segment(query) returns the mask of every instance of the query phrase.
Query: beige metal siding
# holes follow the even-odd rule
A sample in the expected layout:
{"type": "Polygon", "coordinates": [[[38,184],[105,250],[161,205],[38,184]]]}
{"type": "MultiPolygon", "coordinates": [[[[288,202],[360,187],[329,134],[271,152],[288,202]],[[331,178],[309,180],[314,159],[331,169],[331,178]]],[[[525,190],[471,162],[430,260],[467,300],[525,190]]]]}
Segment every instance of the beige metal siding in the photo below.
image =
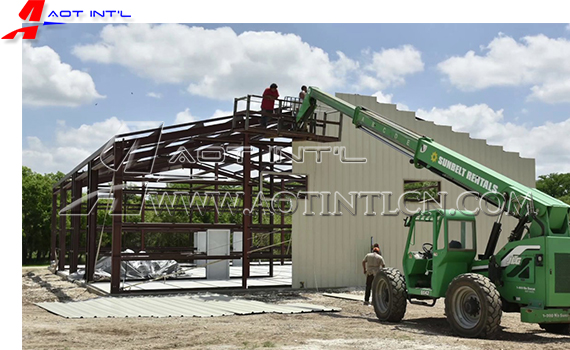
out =
{"type": "MultiPolygon", "coordinates": [[[[365,216],[365,198],[357,199],[357,215],[353,216],[342,207],[343,216],[321,216],[321,201],[315,197],[313,204],[314,216],[304,216],[305,202],[300,200],[298,209],[293,217],[293,288],[299,288],[302,281],[306,288],[361,286],[365,282],[361,266],[362,257],[369,251],[371,235],[379,243],[388,265],[400,268],[407,232],[403,225],[403,213],[396,216],[382,216],[382,198],[374,200],[377,216],[365,216]]],[[[457,196],[464,190],[426,170],[419,170],[410,165],[407,157],[354,127],[350,119],[345,117],[343,121],[342,141],[325,146],[346,146],[347,158],[364,157],[369,161],[365,164],[342,164],[337,156],[324,152],[322,164],[317,164],[315,154],[306,154],[304,164],[294,164],[293,172],[309,174],[309,191],[331,191],[330,210],[334,211],[334,192],[337,191],[350,201],[349,191],[392,191],[394,195],[391,201],[392,209],[397,206],[397,199],[403,192],[403,180],[430,180],[441,181],[441,190],[448,192],[447,207],[454,207],[457,196]]],[[[377,103],[375,97],[343,94],[336,95],[352,104],[366,107],[419,133],[433,138],[442,144],[460,153],[528,186],[534,187],[535,177],[535,160],[520,158],[518,154],[503,151],[502,147],[487,145],[485,141],[472,139],[465,133],[454,133],[449,126],[438,126],[431,122],[417,120],[413,112],[397,111],[395,105],[377,103]]],[[[481,215],[477,217],[478,251],[483,253],[494,218],[481,215]]],[[[505,220],[500,246],[506,242],[506,237],[516,222],[510,217],[505,220]]],[[[297,155],[299,146],[315,146],[310,142],[293,142],[293,150],[297,155]]],[[[470,200],[467,205],[474,206],[476,200],[470,200]]]]}

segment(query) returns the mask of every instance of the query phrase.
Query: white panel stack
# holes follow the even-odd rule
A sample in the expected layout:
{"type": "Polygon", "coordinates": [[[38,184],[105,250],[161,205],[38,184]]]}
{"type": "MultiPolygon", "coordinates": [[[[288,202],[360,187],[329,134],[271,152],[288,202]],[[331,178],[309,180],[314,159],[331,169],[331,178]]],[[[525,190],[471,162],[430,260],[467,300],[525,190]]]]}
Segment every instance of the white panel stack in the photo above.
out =
{"type": "MultiPolygon", "coordinates": [[[[242,244],[243,237],[243,233],[241,232],[233,232],[233,252],[235,253],[244,251],[243,250],[243,242],[242,244]]],[[[233,259],[232,261],[232,265],[235,266],[242,266],[242,260],[241,258],[239,259],[233,259]]]]}
{"type": "MultiPolygon", "coordinates": [[[[208,255],[216,255],[220,256],[225,255],[229,255],[230,251],[230,230],[211,229],[207,231],[207,251],[208,255]]],[[[208,263],[206,267],[206,279],[211,280],[229,280],[230,275],[229,270],[229,260],[223,260],[219,261],[215,260],[208,260],[208,263]]]]}
{"type": "MultiPolygon", "coordinates": [[[[207,253],[207,241],[206,237],[207,233],[204,231],[200,231],[202,232],[194,232],[194,245],[196,254],[203,254],[207,253]]],[[[198,266],[203,266],[207,263],[206,262],[205,260],[195,260],[195,264],[198,266]]]]}

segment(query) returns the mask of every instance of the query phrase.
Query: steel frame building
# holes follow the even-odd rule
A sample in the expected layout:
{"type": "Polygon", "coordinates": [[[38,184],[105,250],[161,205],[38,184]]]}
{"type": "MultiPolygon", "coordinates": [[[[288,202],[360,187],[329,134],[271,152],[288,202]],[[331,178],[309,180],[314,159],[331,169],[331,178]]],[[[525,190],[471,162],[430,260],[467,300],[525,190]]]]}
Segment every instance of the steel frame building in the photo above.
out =
{"type": "Polygon", "coordinates": [[[273,198],[277,192],[282,200],[286,191],[297,193],[307,187],[307,176],[292,173],[292,155],[286,151],[294,141],[339,142],[342,130],[342,115],[327,116],[327,112],[318,112],[312,117],[307,130],[295,132],[292,127],[298,103],[289,99],[277,101],[278,108],[266,129],[260,126],[260,96],[250,95],[235,99],[233,114],[225,117],[121,134],[114,137],[78,165],[53,187],[52,214],[51,261],[57,261],[57,271],[63,271],[69,265],[69,273],[77,272],[80,259],[85,258],[85,282],[93,282],[96,259],[99,255],[111,255],[111,294],[128,293],[121,287],[121,262],[131,260],[156,260],[173,259],[178,261],[242,259],[242,287],[247,288],[247,280],[250,275],[249,264],[252,259],[268,259],[269,273],[273,277],[273,263],[291,258],[291,253],[286,251],[285,234],[290,234],[292,225],[286,223],[285,202],[281,201],[281,213],[270,213],[268,221],[261,205],[256,207],[254,201],[260,192],[266,197],[273,198]],[[173,189],[164,187],[166,183],[175,183],[185,188],[185,193],[190,197],[205,191],[213,192],[213,203],[205,205],[201,209],[214,214],[214,223],[193,222],[192,207],[187,222],[145,222],[145,212],[188,210],[178,204],[170,207],[149,208],[145,204],[149,191],[158,189],[167,195],[173,193],[173,189]],[[168,234],[197,232],[215,228],[243,232],[243,251],[217,256],[196,253],[192,246],[172,247],[161,246],[145,247],[145,235],[152,233],[168,234]],[[222,189],[240,198],[242,218],[241,222],[221,222],[218,214],[230,209],[219,206],[222,189]],[[125,234],[138,235],[140,244],[136,248],[145,253],[123,254],[125,234]],[[102,203],[112,199],[111,225],[98,224],[98,211],[103,209],[102,203]],[[252,243],[255,235],[269,235],[269,247],[253,247],[252,243]],[[101,247],[98,242],[104,234],[111,235],[111,247],[101,247]],[[126,200],[126,196],[138,197],[142,205],[136,208],[126,200]],[[140,220],[130,222],[128,213],[138,212],[140,220]],[[223,162],[218,159],[221,150],[232,150],[223,154],[223,162]],[[280,149],[280,161],[276,162],[276,148],[280,149]],[[181,170],[187,174],[172,174],[172,170],[181,170]],[[275,233],[280,233],[280,242],[275,242],[275,233]]]}

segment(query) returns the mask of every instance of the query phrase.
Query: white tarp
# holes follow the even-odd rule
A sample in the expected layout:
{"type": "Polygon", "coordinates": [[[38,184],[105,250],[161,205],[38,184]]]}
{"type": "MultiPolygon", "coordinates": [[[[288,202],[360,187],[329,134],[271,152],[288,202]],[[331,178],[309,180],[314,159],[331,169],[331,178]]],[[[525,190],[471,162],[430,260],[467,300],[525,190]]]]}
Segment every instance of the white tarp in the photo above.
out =
{"type": "MultiPolygon", "coordinates": [[[[139,261],[123,261],[121,264],[121,280],[125,277],[128,279],[148,279],[161,277],[167,275],[172,274],[179,270],[179,265],[177,261],[173,260],[143,260],[139,261]]],[[[94,277],[95,280],[109,279],[111,276],[111,257],[105,257],[96,262],[94,277]]],[[[127,250],[122,253],[135,253],[131,250],[127,250]]],[[[140,253],[145,253],[141,251],[140,253]]]]}

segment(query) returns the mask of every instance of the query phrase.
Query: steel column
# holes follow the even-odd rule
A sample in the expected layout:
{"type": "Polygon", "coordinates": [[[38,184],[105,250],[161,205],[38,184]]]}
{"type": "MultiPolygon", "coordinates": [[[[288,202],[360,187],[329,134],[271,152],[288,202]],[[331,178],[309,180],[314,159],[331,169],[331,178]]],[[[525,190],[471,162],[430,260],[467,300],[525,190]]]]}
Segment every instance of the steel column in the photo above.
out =
{"type": "Polygon", "coordinates": [[[60,190],[60,217],[59,240],[59,252],[58,271],[63,271],[65,268],[66,246],[67,226],[67,215],[61,212],[66,206],[67,198],[67,190],[63,189],[60,190]]]}
{"type": "MultiPolygon", "coordinates": [[[[141,222],[145,223],[145,214],[146,208],[145,210],[145,205],[146,199],[145,201],[146,195],[146,183],[143,182],[142,185],[141,206],[141,222]]],[[[141,230],[141,250],[145,250],[145,229],[141,230]]]]}
{"type": "MultiPolygon", "coordinates": [[[[285,255],[285,243],[283,226],[285,223],[285,219],[284,215],[285,205],[284,201],[281,201],[281,257],[281,265],[284,265],[284,260],[283,256],[285,255]]],[[[283,193],[285,189],[284,186],[284,182],[282,178],[281,183],[281,192],[283,193]]],[[[280,199],[282,199],[284,194],[280,194],[280,199]]]]}
{"type": "MultiPolygon", "coordinates": [[[[274,240],[274,230],[272,230],[269,237],[270,241],[269,241],[271,256],[269,260],[269,276],[272,277],[274,276],[274,261],[273,256],[275,246],[273,248],[274,240]]],[[[270,151],[270,170],[272,174],[270,177],[270,189],[269,196],[271,201],[273,199],[274,189],[274,174],[273,176],[274,168],[274,152],[270,151]]],[[[269,221],[270,226],[274,224],[274,214],[271,207],[269,221]]],[[[271,150],[273,150],[273,139],[271,139],[271,150]]]]}
{"type": "Polygon", "coordinates": [[[98,170],[93,170],[93,161],[88,163],[88,191],[89,197],[88,202],[87,233],[87,242],[86,265],[86,273],[85,277],[87,282],[93,281],[94,271],[95,271],[97,246],[97,205],[98,195],[97,197],[98,189],[98,170]]]}
{"type": "Polygon", "coordinates": [[[55,261],[56,259],[56,255],[55,250],[56,252],[57,238],[57,196],[59,195],[55,191],[52,195],[52,203],[51,224],[51,228],[50,251],[50,261],[55,261]]]}
{"type": "Polygon", "coordinates": [[[219,187],[218,183],[219,179],[219,164],[215,162],[215,169],[214,173],[216,182],[214,186],[214,192],[215,192],[214,196],[215,204],[214,221],[215,223],[219,223],[219,197],[218,193],[219,187]]]}
{"type": "Polygon", "coordinates": [[[124,169],[122,165],[123,142],[115,142],[114,147],[114,163],[115,169],[113,179],[113,206],[112,215],[112,244],[111,267],[111,294],[116,294],[120,293],[121,263],[122,219],[122,213],[123,193],[122,188],[123,182],[122,178],[124,169]]]}
{"type": "MultiPolygon", "coordinates": [[[[249,129],[250,119],[250,102],[251,96],[249,95],[247,96],[246,109],[245,124],[245,128],[243,129],[247,130],[249,129]]],[[[249,138],[248,136],[248,140],[249,142],[249,138]]]]}
{"type": "MultiPolygon", "coordinates": [[[[192,223],[193,221],[193,207],[195,206],[190,206],[189,217],[189,223],[192,223]]],[[[189,185],[189,190],[191,194],[193,191],[193,183],[192,181],[189,185]]],[[[192,180],[194,175],[193,172],[193,167],[191,167],[190,170],[190,177],[192,180]]]]}
{"type": "Polygon", "coordinates": [[[242,275],[242,288],[247,289],[247,280],[249,276],[249,269],[250,265],[248,253],[249,253],[251,242],[251,233],[250,228],[252,216],[252,210],[251,206],[252,200],[252,190],[250,183],[251,160],[249,146],[249,135],[244,133],[243,171],[243,188],[244,192],[243,209],[243,229],[242,248],[243,252],[242,275]]]}
{"type": "Polygon", "coordinates": [[[79,253],[79,239],[81,222],[80,218],[81,210],[81,185],[80,181],[77,181],[77,174],[72,175],[72,194],[71,203],[73,203],[73,207],[71,209],[71,224],[72,228],[71,237],[70,262],[70,273],[74,273],[77,272],[78,261],[79,253]]]}

